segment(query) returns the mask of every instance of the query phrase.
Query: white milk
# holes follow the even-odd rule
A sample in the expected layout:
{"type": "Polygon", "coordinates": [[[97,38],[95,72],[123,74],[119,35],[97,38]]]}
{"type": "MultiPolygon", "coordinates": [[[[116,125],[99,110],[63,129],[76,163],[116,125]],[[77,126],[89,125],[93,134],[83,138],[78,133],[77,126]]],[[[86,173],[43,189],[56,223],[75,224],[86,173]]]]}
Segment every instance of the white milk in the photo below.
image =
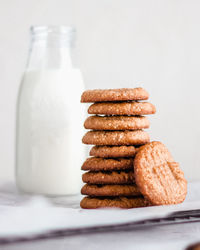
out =
{"type": "Polygon", "coordinates": [[[84,148],[81,142],[83,134],[84,108],[80,103],[80,98],[84,88],[81,74],[79,70],[75,69],[68,71],[54,69],[48,70],[29,71],[25,73],[20,91],[18,105],[17,138],[17,168],[16,172],[17,186],[23,191],[43,194],[60,195],[75,194],[80,192],[81,182],[81,166],[84,159],[84,148]]]}

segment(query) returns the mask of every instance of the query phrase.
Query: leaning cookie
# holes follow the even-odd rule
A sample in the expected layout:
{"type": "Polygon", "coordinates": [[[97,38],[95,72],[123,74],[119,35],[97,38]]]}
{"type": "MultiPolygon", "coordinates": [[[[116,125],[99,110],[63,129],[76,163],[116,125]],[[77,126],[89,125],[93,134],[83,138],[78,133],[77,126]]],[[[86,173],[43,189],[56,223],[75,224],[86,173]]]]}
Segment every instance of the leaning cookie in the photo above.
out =
{"type": "Polygon", "coordinates": [[[150,141],[150,139],[149,135],[146,131],[140,130],[136,130],[132,131],[90,131],[85,134],[82,140],[83,144],[102,145],[142,145],[150,141]]]}
{"type": "Polygon", "coordinates": [[[105,158],[113,158],[130,157],[134,157],[136,153],[136,148],[133,146],[93,146],[90,151],[90,156],[100,157],[105,158]]]}
{"type": "Polygon", "coordinates": [[[180,168],[178,163],[174,162],[174,160],[165,145],[160,142],[155,141],[142,146],[136,155],[134,162],[134,167],[136,183],[138,186],[142,194],[154,205],[162,205],[175,204],[183,202],[186,196],[187,192],[187,182],[185,178],[184,179],[184,174],[180,168]]]}
{"type": "Polygon", "coordinates": [[[86,102],[84,103],[91,102],[98,102],[115,101],[119,101],[138,100],[147,100],[149,96],[148,92],[145,89],[141,88],[123,88],[121,89],[107,89],[101,90],[103,89],[88,90],[84,92],[83,93],[81,97],[81,102],[86,102]]]}
{"type": "Polygon", "coordinates": [[[141,207],[145,207],[149,205],[148,201],[142,197],[117,197],[111,198],[113,197],[106,197],[102,198],[100,197],[96,198],[92,197],[84,197],[81,202],[80,205],[82,208],[87,209],[106,208],[106,207],[119,208],[125,208],[125,209],[141,207]]]}
{"type": "Polygon", "coordinates": [[[83,174],[82,177],[82,179],[84,183],[93,184],[133,184],[135,181],[134,173],[133,170],[129,170],[131,171],[120,171],[94,172],[91,171],[83,174]]]}
{"type": "Polygon", "coordinates": [[[92,157],[87,159],[86,159],[81,168],[82,170],[99,171],[104,171],[121,170],[129,170],[133,169],[133,158],[126,158],[110,159],[94,157],[92,157]]]}
{"type": "Polygon", "coordinates": [[[85,195],[94,196],[113,196],[111,197],[118,196],[137,196],[141,195],[141,192],[140,192],[138,187],[134,184],[125,185],[100,185],[90,184],[86,184],[82,187],[81,192],[81,194],[85,195]]]}
{"type": "Polygon", "coordinates": [[[91,116],[87,118],[84,124],[85,129],[100,130],[133,130],[149,128],[150,124],[150,123],[147,117],[141,116],[91,116]]]}
{"type": "Polygon", "coordinates": [[[154,114],[156,111],[156,109],[154,105],[150,103],[146,102],[127,102],[111,103],[108,102],[104,103],[95,103],[91,105],[88,109],[88,113],[90,114],[103,115],[147,115],[154,114]]]}

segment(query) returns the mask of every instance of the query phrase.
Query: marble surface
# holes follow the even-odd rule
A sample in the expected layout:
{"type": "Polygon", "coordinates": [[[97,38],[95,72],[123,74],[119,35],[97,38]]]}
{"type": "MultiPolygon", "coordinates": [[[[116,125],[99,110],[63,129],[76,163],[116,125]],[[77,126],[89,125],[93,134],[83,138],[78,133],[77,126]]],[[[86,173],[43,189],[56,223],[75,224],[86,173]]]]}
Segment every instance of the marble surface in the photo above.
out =
{"type": "MultiPolygon", "coordinates": [[[[89,234],[56,238],[57,239],[42,239],[34,241],[0,245],[0,249],[7,250],[53,250],[53,249],[60,250],[68,249],[77,250],[82,249],[80,250],[91,249],[98,250],[102,249],[106,250],[131,249],[178,249],[185,249],[189,244],[200,241],[200,222],[196,222],[194,223],[189,223],[169,225],[142,227],[132,230],[127,230],[120,232],[113,232],[89,234]]],[[[12,185],[8,185],[0,187],[0,206],[19,206],[30,197],[27,195],[19,195],[14,186],[12,185]]],[[[66,198],[52,198],[55,204],[62,207],[66,205],[66,198]]],[[[72,197],[67,201],[67,206],[77,208],[78,205],[72,197]]],[[[192,192],[200,190],[200,183],[197,183],[191,187],[194,187],[192,192]]],[[[189,200],[191,190],[189,190],[189,200]]]]}
{"type": "Polygon", "coordinates": [[[33,242],[20,243],[9,245],[0,246],[0,249],[5,250],[62,250],[70,249],[71,250],[103,250],[123,250],[136,249],[140,250],[151,249],[153,250],[158,249],[167,250],[184,249],[190,244],[195,242],[200,241],[200,223],[194,223],[190,224],[183,224],[163,226],[144,228],[132,231],[128,231],[116,233],[105,233],[76,236],[64,238],[57,239],[41,240],[33,242]]]}

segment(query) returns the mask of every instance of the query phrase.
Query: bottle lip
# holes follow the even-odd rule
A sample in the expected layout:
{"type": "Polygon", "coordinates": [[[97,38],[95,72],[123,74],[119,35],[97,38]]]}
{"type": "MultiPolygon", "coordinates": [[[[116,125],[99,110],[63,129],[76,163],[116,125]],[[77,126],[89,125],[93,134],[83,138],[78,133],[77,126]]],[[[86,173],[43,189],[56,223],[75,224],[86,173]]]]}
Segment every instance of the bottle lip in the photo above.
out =
{"type": "Polygon", "coordinates": [[[32,35],[36,35],[49,34],[59,34],[66,35],[73,34],[77,31],[76,30],[75,28],[71,26],[59,25],[34,25],[30,27],[30,31],[32,35]]]}
{"type": "Polygon", "coordinates": [[[31,39],[32,43],[42,46],[55,47],[73,47],[75,46],[76,32],[75,28],[70,26],[59,25],[55,26],[53,25],[47,26],[43,25],[45,26],[32,26],[30,27],[31,39]]]}

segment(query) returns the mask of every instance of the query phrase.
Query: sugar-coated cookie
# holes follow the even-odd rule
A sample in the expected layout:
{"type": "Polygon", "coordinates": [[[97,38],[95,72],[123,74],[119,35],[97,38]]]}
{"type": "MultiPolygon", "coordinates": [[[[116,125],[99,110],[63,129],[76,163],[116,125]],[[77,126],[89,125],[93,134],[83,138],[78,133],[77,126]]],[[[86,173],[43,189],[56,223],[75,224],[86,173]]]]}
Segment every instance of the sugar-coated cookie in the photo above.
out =
{"type": "Polygon", "coordinates": [[[135,181],[134,173],[133,170],[129,170],[131,171],[118,171],[94,172],[90,171],[83,174],[82,177],[83,182],[90,184],[133,184],[135,181]]]}
{"type": "Polygon", "coordinates": [[[129,131],[125,130],[127,131],[90,131],[85,134],[82,140],[83,144],[102,145],[141,145],[149,142],[150,141],[150,137],[148,133],[146,131],[140,130],[129,131]]]}
{"type": "Polygon", "coordinates": [[[137,196],[141,195],[141,192],[140,192],[138,187],[134,184],[122,185],[116,185],[118,184],[112,185],[105,185],[97,184],[99,185],[91,184],[86,184],[82,187],[81,192],[83,195],[96,196],[113,196],[111,197],[118,196],[137,196]]]}
{"type": "Polygon", "coordinates": [[[184,173],[180,168],[178,163],[174,161],[174,160],[168,150],[164,144],[160,142],[155,141],[142,146],[136,155],[134,161],[134,167],[136,183],[138,186],[142,194],[154,205],[160,205],[175,204],[183,202],[186,196],[187,192],[187,182],[184,177],[184,173]]]}
{"type": "Polygon", "coordinates": [[[100,157],[107,158],[112,158],[129,157],[134,157],[137,149],[133,146],[93,146],[90,151],[90,156],[100,157]]]}
{"type": "Polygon", "coordinates": [[[148,206],[149,204],[146,199],[145,199],[142,197],[104,197],[84,197],[81,202],[80,205],[82,208],[89,209],[104,208],[108,207],[117,208],[123,208],[127,209],[131,208],[144,207],[148,206]]]}
{"type": "Polygon", "coordinates": [[[156,109],[154,105],[148,102],[125,102],[111,103],[105,102],[107,103],[95,103],[90,106],[89,105],[88,112],[89,114],[104,115],[148,115],[156,113],[156,109]]]}
{"type": "Polygon", "coordinates": [[[147,117],[141,116],[91,116],[87,118],[84,124],[85,129],[100,130],[133,130],[149,128],[150,124],[150,123],[147,117]]]}
{"type": "Polygon", "coordinates": [[[133,158],[127,158],[109,159],[96,157],[92,157],[87,159],[86,160],[83,164],[81,169],[83,170],[98,171],[103,171],[120,170],[129,170],[133,169],[133,158]]]}
{"type": "Polygon", "coordinates": [[[131,88],[111,89],[100,89],[88,90],[84,91],[81,97],[81,102],[85,103],[89,102],[98,102],[115,101],[119,101],[138,100],[146,100],[150,97],[149,96],[148,92],[144,89],[140,87],[141,88],[131,88]]]}

